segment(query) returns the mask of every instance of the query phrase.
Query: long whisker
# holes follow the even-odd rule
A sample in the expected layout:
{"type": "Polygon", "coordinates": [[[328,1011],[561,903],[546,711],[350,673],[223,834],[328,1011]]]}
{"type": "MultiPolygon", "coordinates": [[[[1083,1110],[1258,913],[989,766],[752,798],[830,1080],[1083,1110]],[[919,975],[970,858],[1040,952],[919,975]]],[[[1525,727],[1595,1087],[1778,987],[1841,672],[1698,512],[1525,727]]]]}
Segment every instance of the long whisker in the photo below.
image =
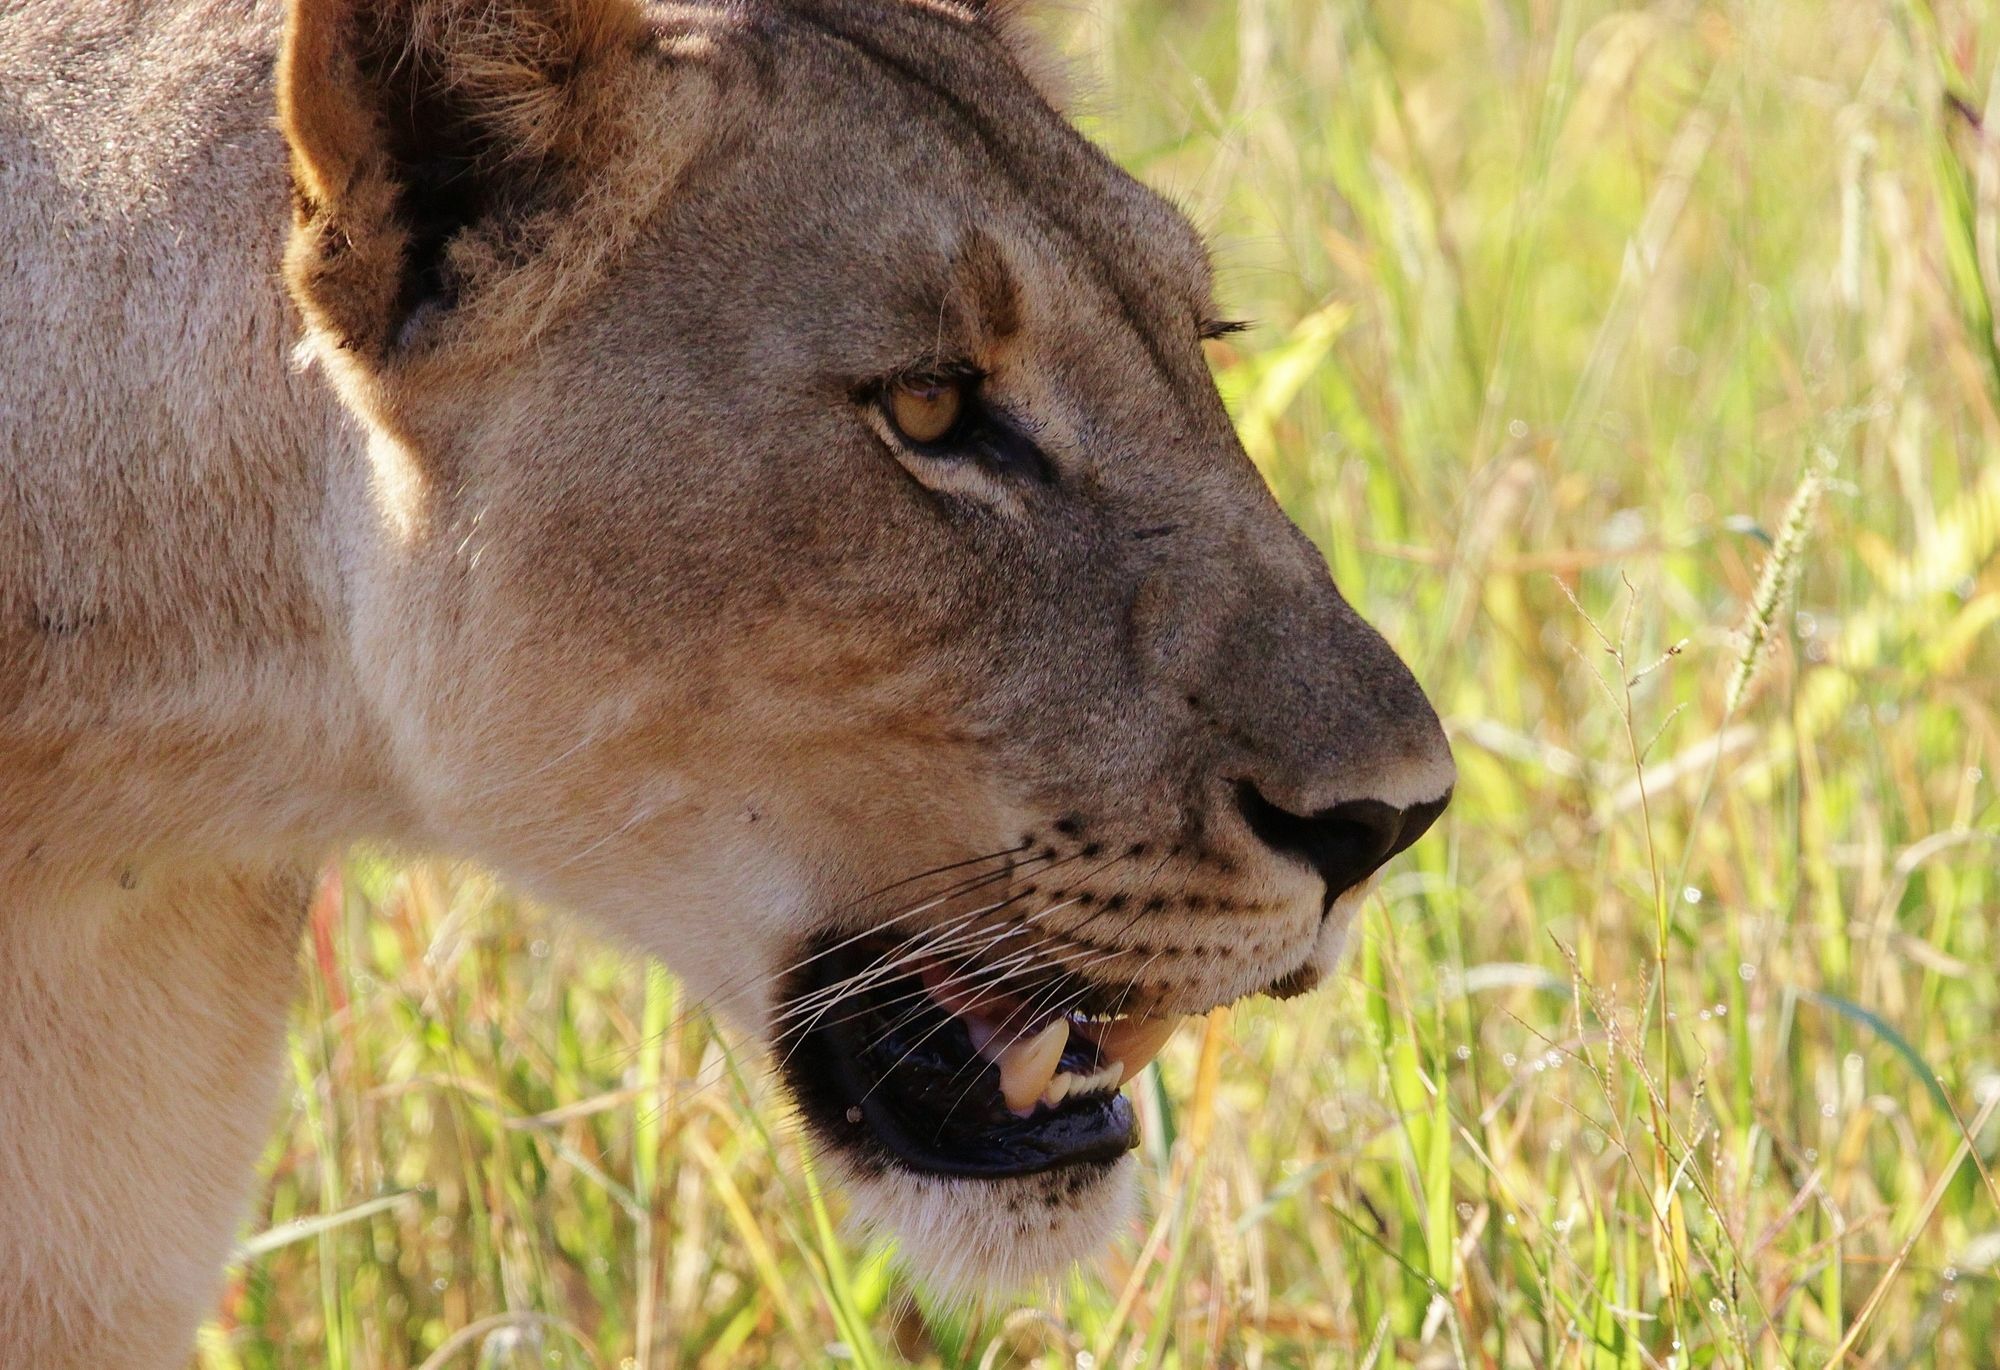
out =
{"type": "MultiPolygon", "coordinates": [[[[905,908],[879,922],[830,944],[818,948],[772,974],[769,978],[782,979],[796,973],[812,963],[892,926],[917,916],[983,885],[1008,878],[1024,869],[1026,864],[1016,865],[1010,863],[1009,867],[963,880],[922,902],[905,908]]],[[[1054,868],[1044,865],[1041,870],[1054,868]]]]}
{"type": "MultiPolygon", "coordinates": [[[[999,961],[981,965],[982,975],[995,977],[983,984],[964,1008],[948,1016],[961,1018],[975,1011],[980,1004],[991,1001],[999,993],[1001,985],[1016,977],[1011,967],[1031,965],[1038,957],[1047,957],[1049,950],[1039,944],[1010,953],[999,961]]],[[[1044,909],[1017,924],[1004,928],[973,956],[981,955],[1011,937],[1025,935],[1031,923],[1048,916],[1075,902],[1071,900],[1044,909]]],[[[870,1012],[878,1012],[896,1003],[929,997],[929,991],[921,988],[881,1004],[872,1006],[856,1016],[864,1016],[870,1012]]],[[[913,1011],[902,1016],[869,1044],[869,1048],[880,1046],[915,1015],[913,1011]]]]}
{"type": "MultiPolygon", "coordinates": [[[[910,957],[901,959],[890,971],[899,971],[912,960],[939,959],[944,956],[958,956],[963,963],[988,953],[1007,940],[1024,935],[1024,926],[1009,923],[998,929],[986,928],[976,929],[937,945],[926,945],[915,949],[910,957]]],[[[899,1004],[929,997],[929,990],[920,985],[886,1000],[862,1007],[852,1014],[825,1020],[823,1026],[836,1026],[899,1004]]],[[[836,998],[843,1000],[858,994],[888,976],[877,976],[869,984],[853,989],[851,995],[845,983],[836,998]]]]}
{"type": "MultiPolygon", "coordinates": [[[[883,929],[906,921],[983,885],[1006,879],[1018,873],[1041,873],[1075,859],[1074,855],[1054,861],[1038,856],[962,880],[918,904],[903,909],[871,927],[814,950],[772,973],[754,968],[729,981],[685,1008],[663,1032],[671,1032],[685,1027],[715,1003],[723,1001],[761,979],[779,983],[817,961],[883,929]]],[[[888,889],[955,868],[1010,856],[1022,848],[1016,847],[936,868],[883,888],[888,889]]]]}
{"type": "Polygon", "coordinates": [[[891,891],[929,877],[1030,850],[1034,843],[1025,841],[1014,846],[981,856],[972,857],[944,864],[895,881],[853,899],[844,905],[836,906],[835,913],[845,912],[891,891]]]}
{"type": "MultiPolygon", "coordinates": [[[[1007,907],[1033,892],[1025,891],[969,912],[937,934],[925,934],[890,949],[862,970],[789,1001],[779,1010],[779,1020],[800,1015],[810,1005],[855,994],[912,961],[937,955],[945,947],[941,939],[948,938],[969,922],[1007,907]]],[[[849,937],[834,947],[814,953],[815,957],[871,935],[905,917],[907,913],[849,937]]],[[[1040,867],[1038,874],[1045,874],[1082,858],[1080,852],[1040,867]]],[[[1055,910],[1048,908],[1019,923],[1023,927],[1055,910]]],[[[1122,858],[1113,858],[1092,869],[1091,876],[1122,858]]],[[[935,906],[939,899],[912,912],[935,906]]],[[[811,956],[800,964],[810,963],[811,956]]]]}
{"type": "Polygon", "coordinates": [[[955,944],[962,935],[972,941],[987,934],[985,929],[965,930],[981,917],[1025,897],[1021,892],[1007,898],[969,911],[933,934],[924,934],[901,943],[880,954],[868,966],[787,1001],[777,1012],[778,1020],[796,1017],[819,1004],[848,997],[922,959],[955,944]]]}
{"type": "MultiPolygon", "coordinates": [[[[1003,993],[1000,987],[1030,970],[1038,952],[1030,947],[999,963],[998,971],[988,989],[975,996],[968,1004],[966,1012],[975,1011],[980,1004],[1003,993]]],[[[863,1050],[871,1050],[883,1046],[902,1027],[915,1020],[921,1011],[921,1007],[906,1012],[867,1045],[863,1050]]],[[[913,1051],[950,1023],[960,1018],[961,1014],[945,1014],[935,1023],[888,1068],[892,1072],[913,1051]]],[[[874,1086],[868,1092],[872,1094],[874,1086]]]]}
{"type": "MultiPolygon", "coordinates": [[[[1007,937],[1018,934],[1042,919],[1080,902],[1082,895],[1045,908],[1013,925],[1009,931],[1004,931],[986,944],[980,951],[989,950],[1007,937]]],[[[907,964],[914,959],[936,959],[945,948],[934,943],[916,946],[910,955],[898,959],[897,964],[907,964]]],[[[1105,870],[1128,859],[1129,854],[1115,855],[1100,862],[1086,874],[1085,879],[1090,879],[1105,870]]],[[[844,981],[833,987],[843,997],[850,993],[858,993],[859,989],[850,982],[856,977],[850,977],[848,981],[844,981]]],[[[981,914],[997,910],[1014,900],[1007,900],[983,910],[974,911],[981,914]]],[[[1100,910],[1085,920],[1085,927],[1104,911],[1100,910]]],[[[914,996],[906,995],[890,1001],[891,1003],[904,1002],[914,996]]],[[[857,1017],[873,1010],[863,1009],[852,1017],[857,1017]]],[[[888,1030],[893,1031],[903,1024],[899,1021],[888,1030]]],[[[837,1018],[836,1023],[851,1020],[837,1018]]],[[[1053,865],[1044,869],[1054,869],[1053,865]]],[[[874,982],[879,982],[879,975],[874,982]]],[[[975,958],[980,953],[974,953],[975,958]]]]}
{"type": "MultiPolygon", "coordinates": [[[[899,948],[877,960],[877,969],[857,973],[800,999],[786,1004],[780,1018],[795,1017],[802,1011],[800,1006],[808,1002],[818,1003],[819,1007],[810,1021],[794,1029],[801,1037],[817,1028],[825,1014],[837,1004],[860,994],[873,985],[896,974],[902,967],[928,954],[929,947],[919,946],[913,948],[899,948]]],[[[1025,893],[1019,893],[976,911],[975,915],[993,911],[1025,897],[1025,893]]]]}
{"type": "MultiPolygon", "coordinates": [[[[786,1066],[804,1043],[807,1034],[823,1026],[834,1026],[859,1020],[880,1009],[865,1007],[838,1018],[825,1021],[824,1016],[833,1006],[829,1005],[809,1024],[802,1030],[778,1063],[779,1070],[786,1066]]],[[[919,987],[888,1002],[893,1004],[928,998],[928,991],[919,987]]],[[[1012,959],[1024,963],[1022,967],[1034,957],[1035,953],[1032,947],[1019,953],[1012,959]]],[[[914,1008],[905,1011],[897,1026],[912,1020],[919,1010],[914,1008]]],[[[880,1045],[879,1041],[870,1045],[880,1045]]],[[[893,1034],[894,1026],[889,1031],[893,1034]]]]}

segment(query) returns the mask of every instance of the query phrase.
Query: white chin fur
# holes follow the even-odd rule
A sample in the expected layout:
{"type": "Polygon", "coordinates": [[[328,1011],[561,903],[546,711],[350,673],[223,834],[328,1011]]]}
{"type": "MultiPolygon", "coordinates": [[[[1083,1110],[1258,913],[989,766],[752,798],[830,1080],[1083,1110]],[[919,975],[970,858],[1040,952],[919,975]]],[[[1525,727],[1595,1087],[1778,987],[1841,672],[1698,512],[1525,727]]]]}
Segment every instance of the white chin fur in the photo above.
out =
{"type": "Polygon", "coordinates": [[[997,1181],[925,1175],[894,1168],[870,1175],[843,1161],[853,1220],[866,1230],[895,1237],[899,1245],[901,1262],[912,1279],[940,1298],[975,1303],[998,1299],[1101,1255],[1134,1216],[1137,1166],[1128,1155],[1107,1167],[1086,1166],[997,1181]]]}

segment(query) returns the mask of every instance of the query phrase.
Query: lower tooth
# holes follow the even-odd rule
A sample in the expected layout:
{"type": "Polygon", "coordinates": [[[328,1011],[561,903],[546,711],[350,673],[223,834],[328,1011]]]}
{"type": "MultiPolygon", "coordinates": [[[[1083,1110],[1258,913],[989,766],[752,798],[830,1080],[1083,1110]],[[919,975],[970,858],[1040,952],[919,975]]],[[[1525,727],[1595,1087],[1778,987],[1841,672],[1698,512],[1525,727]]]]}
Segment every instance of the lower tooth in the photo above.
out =
{"type": "Polygon", "coordinates": [[[1119,1083],[1119,1068],[1114,1064],[1102,1067],[1088,1075],[1080,1076],[1067,1071],[1056,1074],[1039,1100],[1044,1106],[1055,1107],[1071,1097],[1078,1097],[1115,1088],[1119,1083]]]}

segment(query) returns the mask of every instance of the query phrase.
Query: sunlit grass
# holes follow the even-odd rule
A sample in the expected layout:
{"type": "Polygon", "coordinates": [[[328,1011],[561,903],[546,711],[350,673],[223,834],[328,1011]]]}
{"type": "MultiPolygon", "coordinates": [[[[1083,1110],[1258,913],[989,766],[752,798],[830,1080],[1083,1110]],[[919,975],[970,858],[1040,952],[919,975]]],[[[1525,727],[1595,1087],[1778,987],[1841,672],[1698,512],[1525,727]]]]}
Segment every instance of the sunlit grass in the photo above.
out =
{"type": "Polygon", "coordinates": [[[1078,63],[1087,125],[1214,232],[1227,308],[1257,325],[1215,351],[1251,451],[1349,594],[1413,661],[1453,731],[1463,781],[1441,828],[1390,870],[1343,980],[1310,1000],[1244,1006],[1179,1041],[1140,1085],[1147,1212],[1109,1261],[1007,1314],[925,1310],[882,1252],[850,1246],[756,1061],[733,1058],[669,980],[464,872],[354,860],[321,896],[291,1055],[297,1093],[266,1154],[267,1196],[201,1358],[203,1366],[858,1365],[1777,1365],[2000,1364],[2000,805],[2000,348],[1992,328],[2000,278],[2000,14],[1984,4],[1841,0],[1624,6],[1568,0],[1105,0],[1053,19],[1078,63]]]}

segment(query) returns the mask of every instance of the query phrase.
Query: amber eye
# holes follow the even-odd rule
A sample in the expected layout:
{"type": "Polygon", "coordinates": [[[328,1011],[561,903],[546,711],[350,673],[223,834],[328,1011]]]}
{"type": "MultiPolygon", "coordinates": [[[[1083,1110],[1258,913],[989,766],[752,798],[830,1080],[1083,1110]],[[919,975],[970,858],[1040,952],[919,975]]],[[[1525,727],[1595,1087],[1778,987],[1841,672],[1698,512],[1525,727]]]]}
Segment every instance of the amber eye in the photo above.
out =
{"type": "Polygon", "coordinates": [[[945,437],[957,423],[965,406],[966,383],[958,380],[906,380],[894,383],[887,391],[885,404],[889,418],[900,435],[907,440],[919,444],[933,443],[945,437]]]}

